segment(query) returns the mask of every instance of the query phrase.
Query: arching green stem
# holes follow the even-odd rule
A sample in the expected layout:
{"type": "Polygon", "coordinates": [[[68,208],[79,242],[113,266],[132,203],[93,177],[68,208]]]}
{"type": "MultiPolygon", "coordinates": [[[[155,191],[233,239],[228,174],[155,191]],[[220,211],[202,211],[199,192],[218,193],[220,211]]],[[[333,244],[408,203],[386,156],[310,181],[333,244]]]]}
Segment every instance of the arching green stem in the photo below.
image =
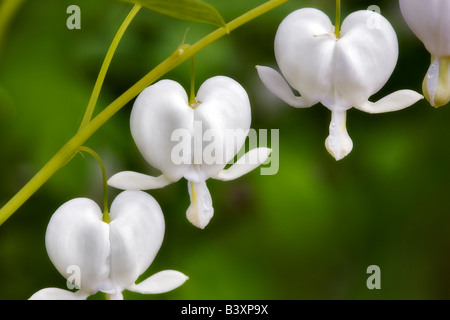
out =
{"type": "Polygon", "coordinates": [[[88,153],[96,159],[100,166],[102,173],[103,196],[103,221],[107,223],[111,222],[110,221],[109,212],[108,198],[108,194],[107,189],[108,189],[106,171],[102,161],[100,157],[95,151],[90,148],[83,146],[82,145],[79,149],[80,152],[86,152],[88,153]]]}
{"type": "Polygon", "coordinates": [[[336,0],[336,5],[335,22],[335,34],[337,38],[340,38],[340,28],[341,10],[341,2],[340,0],[336,0]]]}
{"type": "Polygon", "coordinates": [[[127,28],[133,19],[139,11],[141,9],[141,5],[135,4],[129,13],[120,27],[113,40],[108,50],[100,70],[95,84],[87,107],[79,129],[80,130],[84,128],[88,124],[92,117],[95,107],[97,103],[98,99],[106,74],[111,62],[118,45],[127,28]]]}

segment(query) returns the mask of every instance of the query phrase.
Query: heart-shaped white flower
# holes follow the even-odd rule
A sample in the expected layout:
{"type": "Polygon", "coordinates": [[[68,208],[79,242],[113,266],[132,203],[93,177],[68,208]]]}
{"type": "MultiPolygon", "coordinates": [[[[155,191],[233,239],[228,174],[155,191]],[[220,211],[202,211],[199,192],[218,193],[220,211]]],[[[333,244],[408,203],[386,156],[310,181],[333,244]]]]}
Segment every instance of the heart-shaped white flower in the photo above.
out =
{"type": "Polygon", "coordinates": [[[332,116],[329,136],[326,141],[326,148],[339,161],[352,150],[353,144],[346,130],[346,111],[353,107],[366,112],[377,113],[399,110],[409,106],[423,97],[412,90],[401,90],[393,93],[375,103],[369,102],[369,97],[379,91],[387,81],[395,68],[398,56],[398,46],[396,34],[389,22],[378,13],[366,10],[354,12],[343,21],[339,38],[334,34],[335,29],[327,15],[317,9],[307,8],[295,11],[287,16],[280,25],[277,31],[275,41],[275,57],[284,78],[276,71],[267,67],[257,66],[258,73],[265,86],[289,105],[299,108],[309,107],[319,102],[332,111],[332,116]],[[295,97],[288,83],[300,93],[301,97],[295,97]]]}
{"type": "Polygon", "coordinates": [[[432,106],[437,107],[447,104],[450,100],[450,1],[446,0],[400,0],[400,6],[402,14],[406,22],[415,35],[422,41],[425,47],[431,53],[431,63],[423,82],[423,91],[425,96],[432,106]]]}
{"type": "Polygon", "coordinates": [[[71,200],[62,205],[52,216],[47,229],[45,243],[50,259],[58,270],[64,277],[69,278],[71,270],[79,270],[79,290],[75,292],[54,288],[43,289],[34,294],[30,299],[40,300],[45,299],[85,299],[89,296],[101,291],[109,294],[112,299],[122,299],[122,291],[126,289],[146,294],[166,292],[176,288],[185,282],[187,277],[178,271],[168,270],[159,272],[138,284],[134,284],[138,277],[150,266],[161,246],[164,235],[165,225],[163,216],[160,206],[150,195],[140,191],[124,191],[116,197],[111,206],[110,215],[111,220],[109,224],[102,221],[102,213],[98,205],[92,200],[85,198],[79,198],[71,200]]]}
{"type": "Polygon", "coordinates": [[[271,150],[266,148],[257,148],[248,152],[229,168],[224,170],[225,166],[233,159],[245,142],[251,123],[250,103],[245,89],[233,79],[222,76],[216,76],[205,81],[200,87],[194,103],[190,105],[185,90],[176,81],[162,80],[145,89],[137,98],[134,104],[130,120],[131,133],[140,152],[149,164],[163,173],[160,177],[154,177],[130,171],[119,172],[108,180],[108,185],[121,189],[145,190],[159,188],[183,178],[187,179],[191,203],[187,211],[187,217],[191,223],[200,228],[204,228],[213,216],[213,209],[211,197],[205,182],[209,178],[228,180],[238,178],[262,164],[268,157],[271,150]]]}

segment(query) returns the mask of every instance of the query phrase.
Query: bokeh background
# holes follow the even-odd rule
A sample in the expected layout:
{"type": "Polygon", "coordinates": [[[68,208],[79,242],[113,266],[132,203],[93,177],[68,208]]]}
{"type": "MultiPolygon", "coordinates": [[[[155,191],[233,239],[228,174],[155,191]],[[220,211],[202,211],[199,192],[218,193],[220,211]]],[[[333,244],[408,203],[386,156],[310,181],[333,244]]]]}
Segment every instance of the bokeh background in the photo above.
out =
{"type": "MultiPolygon", "coordinates": [[[[164,242],[155,260],[142,279],[160,270],[176,269],[191,277],[182,287],[162,295],[140,295],[125,291],[125,299],[450,299],[450,200],[450,105],[435,110],[424,100],[402,111],[372,116],[352,108],[347,115],[348,130],[355,146],[350,155],[337,163],[327,152],[323,144],[328,134],[330,112],[320,104],[305,110],[291,108],[269,93],[260,82],[255,69],[256,64],[276,67],[273,51],[273,42],[277,27],[287,14],[302,7],[314,7],[324,11],[334,20],[335,0],[292,0],[239,28],[196,55],[196,80],[198,85],[211,76],[223,75],[236,79],[247,89],[252,105],[252,127],[256,129],[279,129],[279,170],[276,175],[262,176],[258,169],[232,182],[208,180],[216,214],[204,231],[193,227],[185,217],[189,197],[184,179],[163,189],[150,191],[160,204],[165,215],[166,231],[164,242]],[[381,290],[369,290],[366,285],[369,265],[378,265],[381,270],[381,290]]],[[[129,3],[101,0],[29,0],[23,2],[4,38],[0,59],[0,206],[15,194],[77,130],[105,54],[116,31],[131,8],[129,3]],[[81,30],[66,29],[67,7],[75,3],[81,7],[81,30]]],[[[46,227],[53,212],[64,202],[77,197],[88,197],[102,204],[101,173],[93,157],[77,155],[0,227],[0,299],[26,299],[39,289],[47,287],[65,288],[65,280],[49,261],[44,244],[46,227]]],[[[129,27],[117,50],[107,75],[96,111],[101,110],[165,58],[184,41],[191,44],[213,30],[213,26],[182,21],[142,9],[129,27]]],[[[429,64],[429,54],[409,30],[399,11],[398,1],[368,1],[342,0],[342,19],[353,11],[377,4],[396,30],[400,48],[398,64],[391,78],[382,90],[372,97],[373,101],[398,89],[408,88],[421,92],[421,83],[429,64]]],[[[131,137],[128,122],[132,101],[90,138],[85,144],[97,151],[104,161],[108,176],[124,169],[157,174],[141,157],[131,137]]],[[[264,1],[260,0],[208,0],[229,21],[264,1]]],[[[189,88],[189,65],[188,61],[165,76],[189,88]]],[[[119,191],[109,188],[111,202],[119,191]]],[[[99,293],[91,299],[103,298],[99,293]]]]}

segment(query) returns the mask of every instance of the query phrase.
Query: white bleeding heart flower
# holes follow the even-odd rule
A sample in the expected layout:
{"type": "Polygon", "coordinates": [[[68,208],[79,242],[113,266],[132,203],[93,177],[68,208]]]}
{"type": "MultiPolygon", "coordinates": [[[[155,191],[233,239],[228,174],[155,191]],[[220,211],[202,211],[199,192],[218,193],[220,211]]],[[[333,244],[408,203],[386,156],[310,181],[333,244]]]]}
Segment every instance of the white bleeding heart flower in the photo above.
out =
{"type": "Polygon", "coordinates": [[[346,111],[353,107],[368,113],[380,113],[400,110],[413,104],[423,97],[412,90],[400,90],[389,95],[374,103],[369,101],[370,96],[379,91],[387,81],[395,68],[398,56],[398,44],[396,34],[389,22],[378,13],[366,10],[354,12],[343,21],[339,39],[335,34],[335,28],[326,14],[314,8],[305,8],[293,12],[284,19],[277,30],[274,47],[276,60],[283,76],[270,67],[257,66],[258,74],[266,87],[285,102],[293,107],[302,108],[310,107],[319,102],[332,111],[332,117],[326,142],[327,150],[336,160],[340,160],[352,150],[353,144],[346,130],[346,111]],[[302,97],[295,96],[290,87],[295,88],[302,97]]]}
{"type": "Polygon", "coordinates": [[[431,64],[424,78],[422,88],[425,96],[432,106],[437,107],[447,104],[450,100],[450,1],[446,0],[400,0],[400,6],[402,14],[406,22],[412,31],[423,43],[425,47],[431,55],[431,64]]]}
{"type": "Polygon", "coordinates": [[[86,198],[79,198],[71,200],[62,205],[53,215],[47,228],[45,241],[48,254],[52,262],[60,273],[69,280],[73,270],[78,270],[79,290],[75,292],[56,288],[48,288],[40,290],[30,297],[31,300],[45,300],[49,299],[66,300],[84,299],[100,291],[107,293],[111,299],[123,299],[122,293],[124,289],[145,294],[151,294],[167,292],[180,286],[188,279],[184,274],[173,270],[167,270],[156,273],[140,283],[134,284],[138,277],[150,266],[162,244],[165,228],[164,218],[160,207],[153,197],[142,191],[124,191],[117,196],[111,206],[110,213],[110,224],[102,221],[103,213],[95,202],[86,198]]]}
{"type": "Polygon", "coordinates": [[[216,76],[205,81],[200,87],[194,102],[190,106],[186,92],[179,83],[171,80],[162,80],[148,87],[137,97],[132,110],[130,121],[131,132],[138,149],[149,164],[163,173],[159,177],[154,177],[131,171],[118,172],[107,181],[109,185],[119,189],[130,190],[144,190],[160,188],[184,178],[188,181],[188,187],[191,203],[186,213],[188,220],[197,227],[203,228],[208,224],[214,213],[211,196],[206,184],[206,179],[213,178],[225,181],[235,179],[249,172],[265,162],[272,150],[265,148],[256,148],[249,151],[229,168],[223,169],[233,159],[244,144],[250,128],[251,120],[251,112],[249,98],[244,88],[233,79],[222,76],[216,76]]]}

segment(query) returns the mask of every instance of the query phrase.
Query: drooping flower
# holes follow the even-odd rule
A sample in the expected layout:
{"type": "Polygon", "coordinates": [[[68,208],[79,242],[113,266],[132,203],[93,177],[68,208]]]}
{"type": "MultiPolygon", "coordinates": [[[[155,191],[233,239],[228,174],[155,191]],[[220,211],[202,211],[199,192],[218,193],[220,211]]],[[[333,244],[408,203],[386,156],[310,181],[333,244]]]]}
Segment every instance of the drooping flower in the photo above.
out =
{"type": "Polygon", "coordinates": [[[207,179],[212,178],[226,181],[238,178],[256,168],[267,159],[271,151],[267,148],[257,148],[250,150],[230,167],[223,169],[233,159],[244,144],[250,128],[251,120],[251,112],[249,98],[244,88],[233,79],[223,76],[216,76],[205,81],[200,87],[194,102],[189,104],[188,97],[181,85],[171,80],[162,80],[148,87],[137,97],[132,110],[130,121],[131,132],[138,149],[149,164],[163,173],[159,177],[154,177],[131,171],[119,172],[108,180],[109,185],[119,189],[145,190],[163,187],[184,177],[188,182],[188,187],[191,203],[186,213],[188,220],[197,227],[203,228],[208,224],[214,213],[211,196],[206,184],[207,179]]]}
{"type": "Polygon", "coordinates": [[[400,6],[402,14],[406,22],[412,31],[423,43],[425,47],[431,55],[431,64],[424,78],[422,86],[423,92],[426,98],[432,106],[437,107],[445,105],[450,101],[450,1],[446,0],[400,0],[400,6]]]}
{"type": "Polygon", "coordinates": [[[333,113],[329,129],[329,135],[325,142],[327,150],[336,160],[340,160],[352,150],[353,144],[346,130],[346,111],[353,107],[368,113],[380,113],[400,110],[413,104],[423,97],[412,90],[399,90],[375,102],[370,102],[369,98],[383,87],[394,70],[398,56],[398,44],[396,34],[389,22],[378,13],[366,10],[358,11],[351,14],[343,21],[339,39],[335,33],[335,28],[327,15],[317,9],[305,8],[293,12],[284,19],[277,30],[274,47],[276,60],[283,76],[270,67],[257,66],[258,73],[262,81],[267,88],[289,105],[298,108],[310,107],[320,102],[333,113]],[[290,85],[300,93],[300,97],[293,95],[290,85]]]}
{"type": "Polygon", "coordinates": [[[85,198],[79,198],[71,200],[62,205],[53,215],[47,228],[45,241],[48,255],[58,271],[69,281],[71,276],[75,275],[79,282],[74,281],[79,290],[75,292],[57,288],[48,288],[40,290],[30,297],[31,300],[45,300],[49,299],[66,300],[84,299],[101,291],[107,293],[111,299],[123,299],[122,290],[128,290],[145,294],[163,293],[176,288],[184,283],[188,279],[185,275],[177,271],[167,270],[156,273],[140,283],[135,283],[139,276],[150,266],[161,246],[165,229],[164,218],[159,204],[147,193],[140,191],[124,191],[117,196],[111,206],[110,213],[110,224],[102,221],[102,213],[98,205],[92,200],[85,198]],[[79,275],[74,274],[75,270],[79,275]]]}

